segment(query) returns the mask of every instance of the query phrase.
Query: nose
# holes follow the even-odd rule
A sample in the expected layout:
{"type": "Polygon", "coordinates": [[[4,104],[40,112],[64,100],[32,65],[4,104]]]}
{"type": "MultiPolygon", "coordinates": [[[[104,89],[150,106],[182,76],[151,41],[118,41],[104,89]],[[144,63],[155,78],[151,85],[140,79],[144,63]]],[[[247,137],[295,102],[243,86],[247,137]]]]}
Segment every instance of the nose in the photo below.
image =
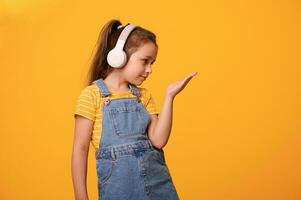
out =
{"type": "Polygon", "coordinates": [[[146,72],[151,73],[152,71],[151,65],[148,65],[146,68],[146,72]]]}

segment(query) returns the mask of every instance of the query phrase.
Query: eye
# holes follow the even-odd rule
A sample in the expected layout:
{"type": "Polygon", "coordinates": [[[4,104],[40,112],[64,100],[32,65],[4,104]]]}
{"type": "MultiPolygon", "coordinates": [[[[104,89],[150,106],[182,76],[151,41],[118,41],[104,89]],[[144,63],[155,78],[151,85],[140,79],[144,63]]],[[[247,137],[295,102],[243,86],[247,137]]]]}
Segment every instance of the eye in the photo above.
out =
{"type": "Polygon", "coordinates": [[[148,59],[142,59],[145,65],[147,63],[148,59]]]}

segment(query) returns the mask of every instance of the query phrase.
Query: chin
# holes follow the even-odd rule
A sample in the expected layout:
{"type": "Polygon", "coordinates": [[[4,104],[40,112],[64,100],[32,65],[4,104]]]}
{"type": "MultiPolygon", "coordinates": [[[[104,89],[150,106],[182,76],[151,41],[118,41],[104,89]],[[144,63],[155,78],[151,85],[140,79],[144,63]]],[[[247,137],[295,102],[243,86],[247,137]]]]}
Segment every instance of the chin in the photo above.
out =
{"type": "Polygon", "coordinates": [[[140,86],[143,82],[142,80],[141,82],[135,83],[136,86],[140,86]]]}
{"type": "Polygon", "coordinates": [[[137,86],[141,85],[144,81],[145,80],[137,79],[130,82],[131,83],[137,86]]]}

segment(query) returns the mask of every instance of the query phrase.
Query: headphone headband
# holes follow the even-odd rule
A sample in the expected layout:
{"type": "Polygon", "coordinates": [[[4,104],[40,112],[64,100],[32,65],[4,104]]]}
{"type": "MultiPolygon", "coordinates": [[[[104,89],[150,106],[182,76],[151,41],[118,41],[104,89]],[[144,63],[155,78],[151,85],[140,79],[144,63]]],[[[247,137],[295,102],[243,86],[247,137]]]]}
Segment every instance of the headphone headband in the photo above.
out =
{"type": "Polygon", "coordinates": [[[122,31],[118,39],[116,44],[115,49],[122,50],[128,37],[132,31],[136,26],[135,24],[130,24],[126,25],[124,29],[122,31]]]}

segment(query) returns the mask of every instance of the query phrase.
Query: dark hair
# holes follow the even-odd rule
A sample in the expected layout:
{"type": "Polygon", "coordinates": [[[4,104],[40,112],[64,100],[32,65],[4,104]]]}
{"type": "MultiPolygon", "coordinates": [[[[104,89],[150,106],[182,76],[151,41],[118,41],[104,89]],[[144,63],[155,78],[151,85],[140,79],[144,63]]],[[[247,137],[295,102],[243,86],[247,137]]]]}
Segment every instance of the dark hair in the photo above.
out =
{"type": "MultiPolygon", "coordinates": [[[[121,21],[114,19],[112,19],[105,24],[101,30],[97,42],[97,49],[90,65],[90,68],[88,72],[86,85],[90,85],[94,81],[100,78],[104,79],[112,72],[114,68],[109,65],[106,58],[109,51],[115,47],[118,38],[120,34],[124,27],[118,29],[118,26],[122,25],[121,21]]],[[[158,48],[156,41],[156,35],[150,31],[143,28],[138,25],[130,34],[125,44],[124,49],[127,55],[127,59],[129,59],[131,55],[139,49],[144,43],[149,42],[153,42],[156,46],[158,48]]]]}

